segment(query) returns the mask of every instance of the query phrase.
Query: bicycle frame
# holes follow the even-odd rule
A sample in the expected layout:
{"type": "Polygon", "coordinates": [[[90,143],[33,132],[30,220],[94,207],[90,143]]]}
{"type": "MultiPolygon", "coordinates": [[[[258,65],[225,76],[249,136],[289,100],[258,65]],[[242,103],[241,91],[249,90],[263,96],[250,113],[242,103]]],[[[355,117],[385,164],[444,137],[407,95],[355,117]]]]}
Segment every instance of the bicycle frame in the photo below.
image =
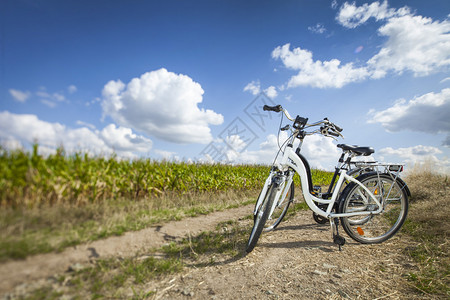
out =
{"type": "Polygon", "coordinates": [[[392,237],[401,227],[407,218],[409,189],[399,176],[403,169],[403,164],[381,164],[376,162],[352,161],[353,157],[371,155],[375,151],[370,147],[363,147],[340,144],[336,146],[343,150],[326,193],[321,193],[321,187],[313,187],[311,171],[308,161],[300,153],[305,136],[320,134],[325,137],[344,137],[339,133],[343,130],[326,118],[320,121],[310,124],[307,118],[297,116],[294,120],[281,105],[273,106],[264,105],[263,110],[267,111],[282,112],[294,124],[281,127],[281,118],[279,132],[288,130],[292,133],[280,148],[268,177],[255,206],[254,214],[254,224],[246,248],[247,254],[253,250],[262,232],[274,230],[284,217],[293,198],[293,193],[288,198],[288,193],[294,190],[293,177],[297,172],[300,177],[302,192],[306,203],[313,212],[313,218],[317,223],[322,224],[328,219],[332,229],[333,243],[339,245],[339,251],[345,243],[345,238],[340,235],[338,230],[340,221],[345,232],[355,241],[366,244],[380,243],[392,237]],[[389,229],[389,222],[377,221],[383,212],[387,212],[389,217],[398,218],[389,229]],[[265,227],[266,220],[271,220],[274,213],[275,221],[265,227]],[[295,151],[293,145],[297,138],[300,142],[295,151]],[[395,196],[390,198],[391,191],[395,196]],[[388,205],[391,201],[395,205],[388,205]]]}
{"type": "MultiPolygon", "coordinates": [[[[309,189],[311,179],[307,172],[307,168],[301,158],[293,149],[292,143],[289,143],[286,147],[280,162],[277,167],[272,169],[269,176],[266,181],[262,191],[257,201],[254,213],[255,215],[264,198],[271,183],[277,183],[277,193],[269,216],[271,216],[280,198],[284,200],[291,183],[292,184],[294,172],[290,171],[290,168],[300,175],[302,190],[305,201],[310,209],[317,214],[326,218],[332,218],[358,216],[376,214],[383,212],[383,207],[373,193],[369,189],[347,173],[346,169],[341,169],[338,180],[332,194],[331,199],[323,199],[312,195],[309,189]],[[368,211],[345,213],[336,213],[332,212],[335,203],[339,195],[341,187],[345,181],[353,182],[363,188],[379,208],[374,211],[368,211]],[[328,205],[326,211],[319,208],[316,203],[328,205]],[[284,174],[288,171],[288,175],[284,174]]],[[[364,201],[368,203],[368,199],[363,195],[361,195],[364,201]]],[[[293,142],[294,137],[291,138],[293,142]]]]}

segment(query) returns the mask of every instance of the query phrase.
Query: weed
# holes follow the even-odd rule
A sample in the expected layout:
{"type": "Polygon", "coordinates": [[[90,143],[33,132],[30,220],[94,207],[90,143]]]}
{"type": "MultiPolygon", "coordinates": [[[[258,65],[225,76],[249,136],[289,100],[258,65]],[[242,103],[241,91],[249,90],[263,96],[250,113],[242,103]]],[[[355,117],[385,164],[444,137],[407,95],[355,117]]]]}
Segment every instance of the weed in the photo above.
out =
{"type": "MultiPolygon", "coordinates": [[[[66,247],[115,235],[121,235],[127,231],[142,229],[156,223],[196,216],[228,208],[236,207],[254,202],[255,195],[261,188],[269,171],[269,167],[249,165],[194,164],[152,161],[147,159],[128,161],[120,161],[114,158],[90,157],[86,154],[77,153],[70,156],[66,156],[63,148],[58,149],[56,154],[45,157],[38,154],[38,145],[34,145],[32,153],[17,150],[9,152],[0,147],[0,240],[0,261],[24,258],[29,255],[62,250],[66,247]]],[[[331,176],[329,172],[313,170],[313,180],[319,184],[331,176]]]]}
{"type": "MultiPolygon", "coordinates": [[[[105,299],[144,299],[155,294],[153,290],[149,291],[146,285],[150,280],[182,271],[185,265],[196,261],[196,266],[216,264],[216,254],[223,254],[228,257],[238,257],[243,254],[244,245],[249,231],[234,221],[227,221],[219,224],[213,232],[203,232],[196,236],[188,238],[178,242],[173,242],[161,248],[147,251],[145,255],[128,258],[121,258],[99,259],[90,266],[71,273],[66,273],[64,278],[58,280],[61,289],[66,297],[77,299],[89,298],[94,299],[100,298],[105,299]]],[[[32,299],[53,299],[63,295],[52,290],[53,286],[43,286],[28,295],[32,299]]]]}
{"type": "Polygon", "coordinates": [[[427,294],[432,294],[446,296],[450,296],[450,259],[449,254],[450,250],[449,246],[450,226],[447,220],[450,213],[450,205],[449,186],[447,176],[437,174],[430,172],[416,172],[409,175],[406,179],[411,191],[411,204],[408,218],[403,227],[403,231],[410,235],[417,242],[417,246],[408,248],[404,251],[418,264],[419,271],[408,273],[407,277],[416,287],[420,291],[427,294]]]}

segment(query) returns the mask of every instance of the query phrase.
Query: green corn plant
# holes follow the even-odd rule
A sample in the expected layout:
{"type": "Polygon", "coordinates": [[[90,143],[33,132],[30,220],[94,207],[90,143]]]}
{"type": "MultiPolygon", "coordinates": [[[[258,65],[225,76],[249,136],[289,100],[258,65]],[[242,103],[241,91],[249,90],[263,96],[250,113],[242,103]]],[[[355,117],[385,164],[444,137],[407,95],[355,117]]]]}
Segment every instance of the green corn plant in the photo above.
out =
{"type": "MultiPolygon", "coordinates": [[[[113,156],[108,158],[102,157],[92,157],[84,153],[67,154],[63,147],[59,147],[55,153],[46,157],[39,155],[37,143],[30,152],[20,150],[8,151],[0,146],[0,205],[6,207],[30,207],[48,204],[65,203],[78,205],[120,198],[127,198],[131,200],[148,199],[171,193],[177,194],[215,192],[230,190],[256,190],[261,188],[269,171],[270,167],[261,165],[239,165],[205,164],[178,162],[158,161],[148,159],[120,160],[113,156]]],[[[324,185],[331,180],[331,173],[318,170],[312,170],[314,184],[324,185]]],[[[298,175],[294,182],[299,185],[298,175]]]]}

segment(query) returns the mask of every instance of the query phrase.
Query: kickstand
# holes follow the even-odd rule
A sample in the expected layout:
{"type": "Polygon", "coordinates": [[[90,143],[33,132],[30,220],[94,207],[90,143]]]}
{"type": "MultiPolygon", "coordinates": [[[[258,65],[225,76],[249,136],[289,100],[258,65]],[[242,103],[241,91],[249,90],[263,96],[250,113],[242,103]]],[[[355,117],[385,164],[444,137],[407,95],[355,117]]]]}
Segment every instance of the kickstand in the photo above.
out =
{"type": "Polygon", "coordinates": [[[343,251],[341,247],[346,243],[345,238],[339,235],[339,228],[338,230],[339,224],[339,219],[337,218],[333,218],[335,219],[330,219],[330,224],[332,228],[332,231],[333,243],[338,245],[339,247],[339,251],[343,251]]]}

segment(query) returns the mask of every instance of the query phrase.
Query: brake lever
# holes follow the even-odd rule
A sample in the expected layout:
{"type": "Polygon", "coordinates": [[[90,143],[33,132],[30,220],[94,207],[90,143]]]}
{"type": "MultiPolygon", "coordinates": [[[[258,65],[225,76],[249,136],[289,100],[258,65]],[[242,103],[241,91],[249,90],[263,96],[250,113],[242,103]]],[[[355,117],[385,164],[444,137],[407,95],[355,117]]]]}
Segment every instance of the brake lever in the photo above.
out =
{"type": "Polygon", "coordinates": [[[334,128],[330,127],[321,127],[320,131],[323,136],[333,138],[336,142],[338,137],[342,137],[344,140],[344,136],[339,132],[337,132],[334,128]]]}

